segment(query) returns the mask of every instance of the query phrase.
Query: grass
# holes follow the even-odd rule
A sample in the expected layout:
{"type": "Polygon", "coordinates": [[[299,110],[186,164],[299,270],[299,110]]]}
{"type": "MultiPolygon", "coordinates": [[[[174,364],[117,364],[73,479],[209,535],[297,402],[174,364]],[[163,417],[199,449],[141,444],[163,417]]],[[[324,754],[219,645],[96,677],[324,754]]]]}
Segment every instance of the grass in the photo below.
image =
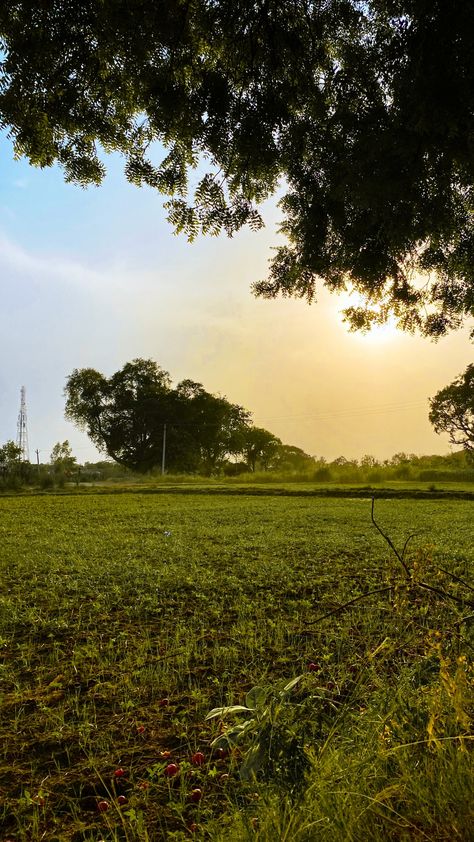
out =
{"type": "Polygon", "coordinates": [[[246,840],[470,839],[474,816],[470,791],[472,771],[472,572],[474,557],[471,502],[451,500],[379,500],[375,515],[399,548],[408,534],[418,533],[409,546],[410,582],[405,581],[402,568],[370,521],[370,500],[267,495],[255,497],[206,494],[139,493],[3,497],[0,536],[3,594],[0,598],[1,672],[0,754],[1,820],[13,842],[85,842],[175,839],[246,840]],[[257,684],[262,688],[262,704],[253,715],[205,719],[212,707],[245,703],[246,693],[257,684]],[[250,735],[225,755],[210,743],[232,725],[251,719],[250,735]],[[303,676],[287,699],[281,697],[281,688],[298,674],[303,676]],[[179,774],[169,779],[163,772],[171,760],[179,766],[179,774]],[[204,764],[196,767],[190,758],[199,749],[206,755],[204,764]],[[253,776],[241,772],[260,751],[253,776]],[[450,597],[418,588],[422,580],[450,597]],[[192,789],[201,789],[201,800],[191,800],[192,789]],[[102,799],[111,806],[105,813],[97,809],[102,799]],[[120,808],[118,794],[128,799],[120,808]]]}

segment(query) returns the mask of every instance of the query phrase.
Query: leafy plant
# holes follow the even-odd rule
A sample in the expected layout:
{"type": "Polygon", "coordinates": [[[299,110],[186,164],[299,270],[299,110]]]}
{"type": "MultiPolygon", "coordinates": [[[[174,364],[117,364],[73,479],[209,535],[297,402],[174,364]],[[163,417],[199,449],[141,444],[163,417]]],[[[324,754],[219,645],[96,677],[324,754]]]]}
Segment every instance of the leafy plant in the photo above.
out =
{"type": "Polygon", "coordinates": [[[215,708],[208,713],[206,721],[218,718],[224,722],[229,717],[237,717],[244,720],[225,727],[224,731],[212,741],[212,745],[215,749],[226,746],[243,748],[244,758],[240,768],[240,777],[244,780],[250,780],[257,775],[290,786],[292,790],[301,786],[308,766],[308,761],[302,740],[302,734],[296,723],[296,706],[292,697],[293,691],[305,676],[299,674],[282,688],[255,686],[245,696],[245,705],[234,705],[215,708]]]}

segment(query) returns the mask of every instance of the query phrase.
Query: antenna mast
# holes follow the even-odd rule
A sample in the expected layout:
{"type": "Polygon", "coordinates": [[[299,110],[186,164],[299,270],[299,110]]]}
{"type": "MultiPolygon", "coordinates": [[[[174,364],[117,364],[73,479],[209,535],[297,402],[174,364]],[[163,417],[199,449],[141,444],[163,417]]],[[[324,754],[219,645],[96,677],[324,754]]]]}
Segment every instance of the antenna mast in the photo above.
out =
{"type": "Polygon", "coordinates": [[[23,385],[21,388],[21,399],[20,408],[17,425],[17,446],[20,450],[20,461],[25,462],[29,462],[29,450],[28,439],[27,420],[26,397],[26,390],[23,385]]]}

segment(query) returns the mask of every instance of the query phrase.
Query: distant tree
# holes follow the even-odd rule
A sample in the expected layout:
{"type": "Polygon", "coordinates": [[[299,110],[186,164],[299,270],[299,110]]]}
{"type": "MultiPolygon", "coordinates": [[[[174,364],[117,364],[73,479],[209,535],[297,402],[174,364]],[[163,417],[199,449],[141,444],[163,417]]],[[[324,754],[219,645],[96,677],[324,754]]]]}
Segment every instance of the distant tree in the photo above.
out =
{"type": "Polygon", "coordinates": [[[170,377],[153,360],[135,359],[108,379],[94,369],[75,369],[68,379],[65,387],[66,403],[65,416],[85,430],[97,448],[125,467],[144,474],[162,461],[163,424],[167,422],[169,413],[170,377]]]}
{"type": "Polygon", "coordinates": [[[19,488],[23,483],[28,481],[31,469],[30,463],[21,461],[21,449],[13,441],[9,440],[4,445],[0,447],[0,476],[3,487],[15,488],[19,488]]]}
{"type": "Polygon", "coordinates": [[[242,448],[241,452],[246,462],[249,471],[255,472],[257,463],[266,471],[279,448],[282,444],[281,440],[265,429],[257,427],[249,426],[243,432],[242,448]]]}
{"type": "Polygon", "coordinates": [[[443,466],[460,470],[468,469],[472,470],[472,457],[469,459],[470,453],[468,450],[463,449],[461,450],[452,452],[443,457],[443,466]]]}
{"type": "Polygon", "coordinates": [[[330,468],[325,457],[319,457],[315,459],[315,470],[313,476],[313,480],[320,482],[327,482],[331,481],[332,477],[332,473],[330,468]]]}
{"type": "Polygon", "coordinates": [[[72,454],[72,450],[68,440],[63,441],[65,442],[59,442],[54,445],[50,458],[50,462],[53,468],[55,474],[67,477],[72,473],[76,465],[76,458],[72,454]]]}
{"type": "Polygon", "coordinates": [[[268,280],[254,286],[258,295],[315,298],[320,278],[331,291],[353,286],[363,297],[362,307],[347,308],[352,326],[362,328],[393,313],[402,327],[438,337],[473,312],[474,222],[472,217],[474,97],[473,33],[474,5],[470,0],[335,0],[278,2],[147,0],[14,0],[0,4],[0,123],[13,138],[15,153],[42,167],[60,162],[69,181],[98,184],[104,176],[102,149],[121,153],[130,182],[144,183],[172,197],[167,205],[171,223],[192,238],[200,231],[232,233],[245,224],[257,229],[262,223],[257,206],[283,183],[286,194],[280,202],[287,241],[277,249],[268,280]],[[188,197],[189,171],[199,165],[207,169],[188,197]],[[164,161],[153,161],[154,140],[166,145],[164,161]]]}
{"type": "Polygon", "coordinates": [[[185,381],[177,387],[177,392],[183,396],[187,392],[187,402],[186,412],[184,416],[192,430],[191,434],[196,446],[196,451],[199,455],[200,470],[206,475],[211,475],[217,471],[229,455],[235,455],[240,453],[242,448],[242,442],[250,422],[250,413],[239,405],[230,403],[225,397],[213,395],[205,391],[201,384],[194,384],[191,393],[189,389],[189,381],[185,381]]]}
{"type": "Polygon", "coordinates": [[[393,455],[390,461],[391,465],[396,467],[404,465],[408,465],[410,461],[410,456],[404,452],[400,452],[393,455]]]}
{"type": "Polygon", "coordinates": [[[12,440],[8,440],[4,445],[0,447],[0,468],[3,470],[7,470],[18,463],[21,455],[21,448],[16,445],[12,440]]]}
{"type": "Polygon", "coordinates": [[[341,482],[357,482],[361,477],[360,471],[357,459],[349,459],[341,455],[331,462],[328,467],[330,468],[333,478],[341,482]]]}
{"type": "Polygon", "coordinates": [[[277,451],[272,461],[272,468],[282,471],[303,472],[309,470],[314,469],[316,465],[314,458],[306,453],[304,450],[295,446],[283,444],[277,447],[277,451]]]}
{"type": "Polygon", "coordinates": [[[360,458],[360,467],[365,468],[372,468],[379,467],[380,463],[375,457],[369,454],[366,454],[360,458]]]}
{"type": "Polygon", "coordinates": [[[354,460],[348,460],[345,456],[341,455],[341,456],[337,457],[330,463],[332,467],[339,468],[344,468],[348,466],[350,467],[354,466],[354,460]]]}
{"type": "Polygon", "coordinates": [[[470,454],[474,454],[474,364],[470,364],[465,371],[449,385],[440,390],[430,401],[430,408],[429,419],[437,433],[447,433],[452,444],[460,446],[470,454]]]}

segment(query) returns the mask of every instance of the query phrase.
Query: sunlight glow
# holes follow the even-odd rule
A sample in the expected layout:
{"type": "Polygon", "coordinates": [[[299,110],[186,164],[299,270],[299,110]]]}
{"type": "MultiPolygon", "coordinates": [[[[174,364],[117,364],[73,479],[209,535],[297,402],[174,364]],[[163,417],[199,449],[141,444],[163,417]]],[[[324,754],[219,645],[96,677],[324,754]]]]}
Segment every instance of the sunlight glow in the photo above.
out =
{"type": "Polygon", "coordinates": [[[365,302],[362,296],[353,290],[347,292],[339,293],[337,297],[337,304],[338,318],[345,330],[353,336],[364,341],[367,344],[374,345],[385,344],[401,338],[403,332],[398,328],[395,318],[391,316],[385,324],[375,325],[367,331],[350,331],[349,324],[344,315],[344,310],[350,307],[365,307],[365,302]]]}

